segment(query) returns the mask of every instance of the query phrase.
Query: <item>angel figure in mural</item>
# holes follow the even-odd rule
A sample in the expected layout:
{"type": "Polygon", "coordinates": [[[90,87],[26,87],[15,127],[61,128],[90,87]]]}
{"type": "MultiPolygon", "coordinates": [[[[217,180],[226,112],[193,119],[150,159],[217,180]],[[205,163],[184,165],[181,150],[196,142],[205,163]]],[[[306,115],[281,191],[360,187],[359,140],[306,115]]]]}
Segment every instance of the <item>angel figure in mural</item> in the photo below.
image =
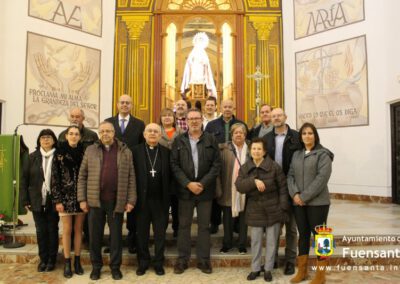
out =
{"type": "Polygon", "coordinates": [[[205,50],[209,43],[209,39],[205,32],[199,32],[194,36],[193,41],[193,48],[188,57],[186,62],[181,86],[181,93],[184,98],[185,96],[185,91],[189,88],[191,84],[198,85],[205,85],[209,95],[216,97],[217,95],[216,89],[211,68],[208,56],[205,50]]]}

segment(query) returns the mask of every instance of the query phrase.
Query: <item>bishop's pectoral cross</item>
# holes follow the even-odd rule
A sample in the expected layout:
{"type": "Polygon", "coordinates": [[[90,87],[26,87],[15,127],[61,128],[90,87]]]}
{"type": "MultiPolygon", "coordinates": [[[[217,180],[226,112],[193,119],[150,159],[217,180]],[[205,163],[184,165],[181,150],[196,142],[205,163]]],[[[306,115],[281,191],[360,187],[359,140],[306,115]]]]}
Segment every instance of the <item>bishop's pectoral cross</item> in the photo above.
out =
{"type": "Polygon", "coordinates": [[[156,173],[158,172],[153,169],[150,171],[149,171],[151,174],[154,179],[156,173]]]}

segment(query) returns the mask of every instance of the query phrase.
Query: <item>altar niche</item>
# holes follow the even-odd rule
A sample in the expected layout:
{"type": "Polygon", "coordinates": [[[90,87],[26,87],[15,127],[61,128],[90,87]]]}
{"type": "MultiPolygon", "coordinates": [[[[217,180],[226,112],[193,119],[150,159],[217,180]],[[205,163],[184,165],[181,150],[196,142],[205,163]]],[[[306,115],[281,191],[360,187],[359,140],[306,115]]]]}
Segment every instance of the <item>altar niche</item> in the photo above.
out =
{"type": "Polygon", "coordinates": [[[282,15],[280,0],[203,0],[199,1],[187,0],[118,0],[116,12],[116,30],[115,43],[113,113],[117,113],[116,104],[119,96],[125,93],[132,97],[133,105],[132,114],[147,122],[158,121],[161,109],[168,107],[173,108],[176,101],[184,96],[193,103],[210,95],[216,96],[218,107],[223,99],[232,99],[236,107],[236,116],[252,126],[256,120],[256,82],[247,76],[256,73],[256,67],[260,66],[260,73],[270,75],[260,82],[259,95],[261,102],[269,104],[274,107],[283,107],[282,15]],[[198,61],[198,66],[207,66],[205,79],[192,84],[184,82],[185,66],[194,48],[193,38],[201,32],[208,37],[208,44],[204,49],[206,62],[198,61]]]}
{"type": "Polygon", "coordinates": [[[173,22],[167,26],[165,36],[163,42],[163,78],[164,94],[162,97],[162,106],[173,108],[174,102],[182,98],[186,99],[194,105],[196,101],[200,101],[203,106],[207,96],[212,96],[216,97],[218,102],[224,99],[233,98],[233,51],[232,29],[228,23],[223,23],[219,26],[211,20],[205,17],[199,17],[195,16],[190,18],[179,27],[173,22]]]}

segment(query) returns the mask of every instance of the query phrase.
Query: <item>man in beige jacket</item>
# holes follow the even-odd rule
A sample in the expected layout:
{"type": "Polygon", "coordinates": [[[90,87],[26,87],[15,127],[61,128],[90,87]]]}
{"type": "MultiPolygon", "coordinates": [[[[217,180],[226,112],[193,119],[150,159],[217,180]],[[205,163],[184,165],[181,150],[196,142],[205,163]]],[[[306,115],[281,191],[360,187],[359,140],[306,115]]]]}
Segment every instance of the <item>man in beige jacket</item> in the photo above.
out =
{"type": "Polygon", "coordinates": [[[122,228],[124,211],[128,212],[132,211],[136,202],[136,182],[132,158],[132,154],[127,145],[114,138],[115,132],[113,125],[109,122],[101,122],[99,128],[99,132],[100,140],[87,148],[80,169],[78,183],[78,200],[83,211],[88,213],[90,240],[90,256],[93,269],[90,275],[91,280],[99,280],[102,264],[101,246],[104,234],[105,221],[107,220],[110,231],[110,266],[113,280],[119,280],[123,278],[120,269],[122,258],[122,228]]]}

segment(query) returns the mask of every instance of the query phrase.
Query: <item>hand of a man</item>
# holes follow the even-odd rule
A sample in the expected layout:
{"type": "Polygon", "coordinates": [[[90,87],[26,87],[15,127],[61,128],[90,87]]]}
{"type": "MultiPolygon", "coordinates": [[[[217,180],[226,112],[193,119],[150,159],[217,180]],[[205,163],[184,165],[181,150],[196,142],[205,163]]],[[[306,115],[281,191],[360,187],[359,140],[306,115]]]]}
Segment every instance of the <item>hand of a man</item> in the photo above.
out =
{"type": "Polygon", "coordinates": [[[129,213],[130,212],[134,209],[134,206],[128,203],[125,205],[125,211],[129,213]]]}
{"type": "Polygon", "coordinates": [[[197,182],[190,182],[187,186],[187,187],[190,191],[196,195],[199,195],[203,190],[203,185],[201,183],[197,182]]]}
{"type": "Polygon", "coordinates": [[[83,212],[87,213],[89,211],[89,207],[86,201],[82,201],[81,203],[80,201],[80,208],[81,208],[83,212]]]}
{"type": "Polygon", "coordinates": [[[264,182],[260,181],[262,180],[256,179],[255,178],[255,183],[258,190],[258,191],[263,192],[264,192],[266,188],[264,182]]]}

